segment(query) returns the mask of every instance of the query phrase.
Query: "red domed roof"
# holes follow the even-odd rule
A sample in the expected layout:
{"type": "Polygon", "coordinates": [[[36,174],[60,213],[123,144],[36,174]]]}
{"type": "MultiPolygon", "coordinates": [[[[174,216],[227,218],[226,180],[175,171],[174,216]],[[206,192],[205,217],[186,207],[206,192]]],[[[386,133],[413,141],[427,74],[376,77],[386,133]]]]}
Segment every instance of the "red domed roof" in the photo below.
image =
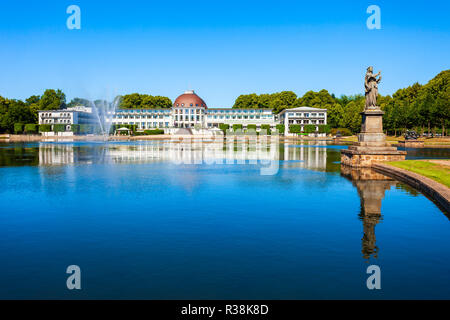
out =
{"type": "Polygon", "coordinates": [[[201,99],[193,90],[191,91],[187,91],[183,94],[176,98],[176,99],[173,105],[175,107],[203,107],[207,108],[207,106],[203,99],[201,99]]]}

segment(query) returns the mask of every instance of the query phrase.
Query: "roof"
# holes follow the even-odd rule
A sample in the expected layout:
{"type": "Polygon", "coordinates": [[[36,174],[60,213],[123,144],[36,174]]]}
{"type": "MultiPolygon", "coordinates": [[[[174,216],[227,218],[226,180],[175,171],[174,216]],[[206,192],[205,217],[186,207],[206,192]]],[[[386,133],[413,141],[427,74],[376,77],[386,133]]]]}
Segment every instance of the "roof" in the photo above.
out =
{"type": "Polygon", "coordinates": [[[292,108],[286,109],[279,113],[283,113],[289,111],[289,112],[294,111],[294,112],[297,111],[306,112],[304,111],[317,112],[325,112],[328,110],[326,109],[315,108],[311,107],[303,106],[302,107],[292,108]]]}
{"type": "Polygon", "coordinates": [[[202,107],[207,108],[207,106],[203,99],[198,96],[193,90],[189,90],[191,91],[187,91],[183,94],[176,98],[176,99],[173,104],[173,107],[202,107]]]}

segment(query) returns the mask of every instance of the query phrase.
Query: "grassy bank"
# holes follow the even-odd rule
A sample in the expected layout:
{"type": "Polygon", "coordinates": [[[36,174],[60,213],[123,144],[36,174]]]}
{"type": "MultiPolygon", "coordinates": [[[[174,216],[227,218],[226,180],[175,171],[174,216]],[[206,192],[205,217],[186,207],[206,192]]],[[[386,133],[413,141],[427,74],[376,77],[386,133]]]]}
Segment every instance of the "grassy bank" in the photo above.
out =
{"type": "MultiPolygon", "coordinates": [[[[422,138],[424,137],[417,139],[424,142],[425,146],[450,146],[450,138],[448,137],[432,138],[422,138]]],[[[388,136],[386,138],[386,142],[393,144],[395,144],[399,142],[397,141],[404,140],[404,137],[400,137],[388,136]]],[[[340,140],[343,142],[357,142],[358,140],[357,136],[351,136],[349,137],[344,137],[340,140]]]]}
{"type": "Polygon", "coordinates": [[[387,164],[403,169],[422,175],[438,182],[450,188],[450,165],[446,165],[442,163],[435,163],[430,161],[424,160],[407,160],[405,161],[387,162],[387,164]]]}

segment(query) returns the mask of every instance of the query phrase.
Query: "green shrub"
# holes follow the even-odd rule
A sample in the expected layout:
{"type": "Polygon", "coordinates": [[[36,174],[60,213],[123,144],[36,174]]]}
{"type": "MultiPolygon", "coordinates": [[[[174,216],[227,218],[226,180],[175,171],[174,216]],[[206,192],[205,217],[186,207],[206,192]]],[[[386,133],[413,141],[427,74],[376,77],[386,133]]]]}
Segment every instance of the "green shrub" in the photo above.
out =
{"type": "Polygon", "coordinates": [[[28,134],[34,134],[38,133],[38,125],[36,124],[26,124],[24,128],[24,132],[28,134]]]}
{"type": "Polygon", "coordinates": [[[219,129],[222,130],[225,134],[228,129],[229,131],[230,126],[231,125],[227,124],[220,123],[219,125],[219,129]]]}
{"type": "Polygon", "coordinates": [[[297,124],[293,124],[295,125],[290,125],[289,128],[289,132],[292,133],[301,133],[301,125],[297,124]]]}
{"type": "Polygon", "coordinates": [[[144,134],[147,135],[157,135],[164,134],[164,130],[162,129],[155,129],[151,130],[144,130],[144,134]]]}
{"type": "Polygon", "coordinates": [[[308,134],[315,133],[316,131],[316,126],[314,125],[309,124],[304,126],[304,133],[308,134]]]}
{"type": "Polygon", "coordinates": [[[247,130],[251,130],[256,131],[257,127],[257,125],[255,124],[248,124],[247,126],[247,130]]]}
{"type": "Polygon", "coordinates": [[[80,124],[79,127],[79,133],[82,134],[92,134],[93,132],[93,127],[92,125],[84,124],[80,124]]]}
{"type": "Polygon", "coordinates": [[[319,133],[324,133],[329,134],[331,130],[330,126],[328,125],[319,125],[318,128],[319,133]]]}
{"type": "Polygon", "coordinates": [[[51,124],[42,124],[40,125],[39,126],[39,132],[48,132],[52,131],[51,126],[51,124]]]}
{"type": "Polygon", "coordinates": [[[285,125],[283,124],[278,124],[277,123],[276,128],[279,132],[279,134],[284,134],[285,130],[285,125]]]}
{"type": "Polygon", "coordinates": [[[24,124],[20,123],[15,123],[14,126],[14,132],[15,134],[19,134],[23,133],[24,128],[24,124]]]}
{"type": "Polygon", "coordinates": [[[71,131],[75,134],[79,134],[80,132],[80,125],[78,124],[72,124],[71,127],[71,131]]]}
{"type": "Polygon", "coordinates": [[[65,132],[66,130],[66,125],[64,124],[54,124],[53,127],[53,131],[56,132],[65,132]]]}
{"type": "Polygon", "coordinates": [[[352,136],[352,132],[349,129],[345,128],[335,128],[331,129],[331,135],[336,135],[338,132],[339,131],[342,136],[352,136]]]}
{"type": "Polygon", "coordinates": [[[261,127],[261,131],[266,131],[264,132],[268,135],[271,135],[271,126],[268,124],[262,124],[261,127]]]}
{"type": "Polygon", "coordinates": [[[242,130],[243,127],[242,124],[233,124],[232,129],[233,127],[233,131],[240,130],[242,130]]]}

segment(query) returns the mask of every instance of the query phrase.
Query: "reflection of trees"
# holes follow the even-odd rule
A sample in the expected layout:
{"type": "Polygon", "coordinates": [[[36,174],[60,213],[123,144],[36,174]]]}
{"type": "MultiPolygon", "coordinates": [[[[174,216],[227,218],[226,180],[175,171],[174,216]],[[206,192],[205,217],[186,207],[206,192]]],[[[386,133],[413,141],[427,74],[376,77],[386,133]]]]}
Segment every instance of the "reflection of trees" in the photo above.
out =
{"type": "Polygon", "coordinates": [[[361,207],[359,217],[363,224],[362,252],[364,259],[370,259],[371,256],[378,259],[378,253],[379,249],[376,244],[375,226],[382,220],[381,208],[382,200],[385,194],[385,191],[390,189],[396,182],[390,178],[369,169],[355,169],[344,166],[341,169],[341,174],[348,179],[352,181],[353,185],[357,188],[358,194],[360,198],[360,205],[361,207]]]}
{"type": "Polygon", "coordinates": [[[402,183],[398,183],[396,187],[396,188],[404,191],[410,195],[411,195],[415,197],[421,194],[418,191],[412,187],[402,183]]]}
{"type": "Polygon", "coordinates": [[[4,147],[0,148],[0,166],[31,166],[39,164],[39,158],[38,149],[33,147],[29,147],[25,144],[19,143],[14,145],[14,147],[4,147]]]}

